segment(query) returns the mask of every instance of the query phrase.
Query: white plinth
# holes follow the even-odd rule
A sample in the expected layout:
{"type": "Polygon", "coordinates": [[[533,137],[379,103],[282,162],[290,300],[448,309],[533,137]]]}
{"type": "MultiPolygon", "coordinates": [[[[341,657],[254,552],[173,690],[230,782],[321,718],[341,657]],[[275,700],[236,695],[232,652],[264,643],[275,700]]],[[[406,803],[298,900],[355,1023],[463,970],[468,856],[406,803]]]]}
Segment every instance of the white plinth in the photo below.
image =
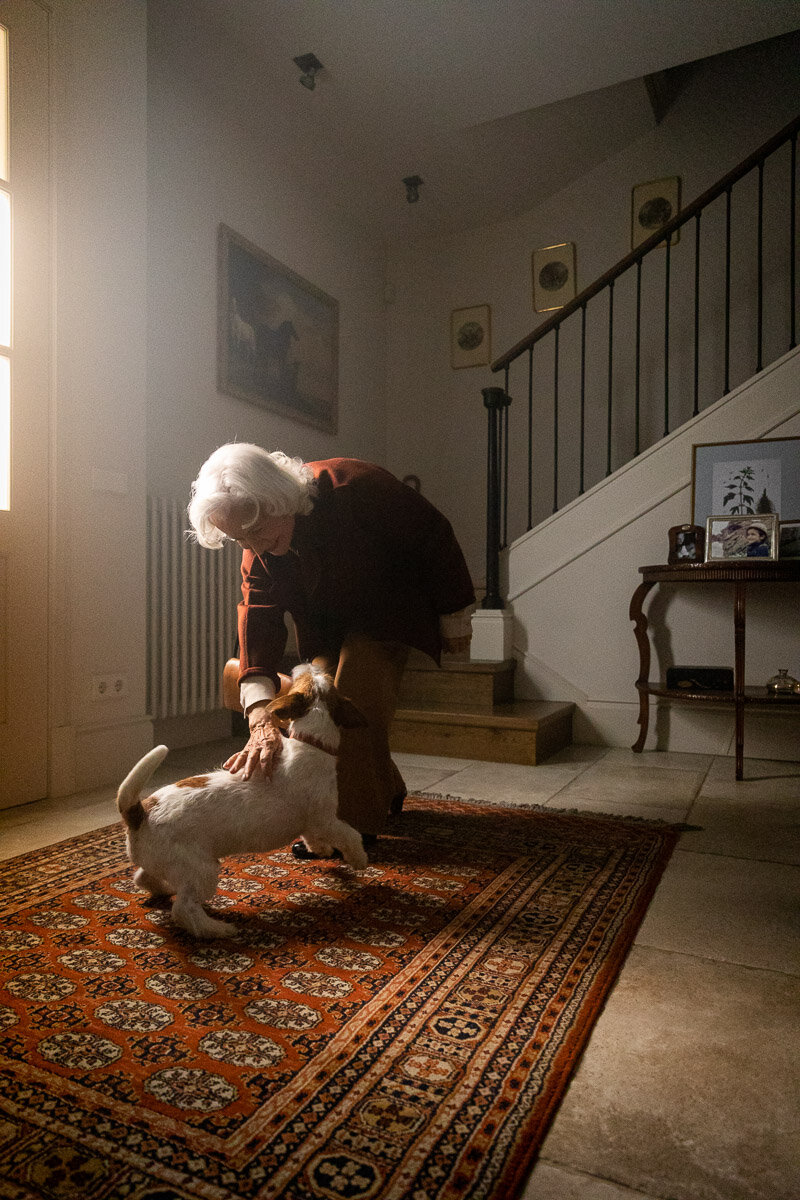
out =
{"type": "Polygon", "coordinates": [[[503,661],[512,657],[512,616],[510,609],[477,609],[472,617],[472,639],[470,651],[470,659],[476,661],[503,661]]]}

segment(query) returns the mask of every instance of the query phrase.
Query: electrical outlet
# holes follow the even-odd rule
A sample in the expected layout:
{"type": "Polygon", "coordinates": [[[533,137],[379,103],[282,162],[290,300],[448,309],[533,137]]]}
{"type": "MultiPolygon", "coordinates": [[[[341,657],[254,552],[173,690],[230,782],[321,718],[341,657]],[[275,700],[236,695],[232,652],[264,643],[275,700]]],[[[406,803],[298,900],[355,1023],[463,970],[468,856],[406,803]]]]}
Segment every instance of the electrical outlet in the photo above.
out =
{"type": "Polygon", "coordinates": [[[93,700],[98,701],[120,698],[127,695],[127,677],[119,672],[110,674],[92,676],[91,695],[93,700]]]}

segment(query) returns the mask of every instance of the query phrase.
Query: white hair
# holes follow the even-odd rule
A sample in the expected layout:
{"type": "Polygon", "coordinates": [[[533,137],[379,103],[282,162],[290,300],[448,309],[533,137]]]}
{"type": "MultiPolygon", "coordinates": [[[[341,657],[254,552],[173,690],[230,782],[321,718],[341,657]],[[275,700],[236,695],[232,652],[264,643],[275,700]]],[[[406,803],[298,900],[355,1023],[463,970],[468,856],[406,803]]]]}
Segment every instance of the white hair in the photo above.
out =
{"type": "Polygon", "coordinates": [[[214,524],[213,515],[226,512],[234,501],[238,510],[250,511],[252,515],[243,524],[243,530],[249,529],[262,516],[306,515],[311,511],[316,485],[312,471],[299,459],[293,459],[280,451],[268,452],[257,445],[244,443],[229,443],[218,448],[205,462],[192,486],[192,497],[187,510],[196,540],[207,549],[220,549],[227,538],[214,524]]]}

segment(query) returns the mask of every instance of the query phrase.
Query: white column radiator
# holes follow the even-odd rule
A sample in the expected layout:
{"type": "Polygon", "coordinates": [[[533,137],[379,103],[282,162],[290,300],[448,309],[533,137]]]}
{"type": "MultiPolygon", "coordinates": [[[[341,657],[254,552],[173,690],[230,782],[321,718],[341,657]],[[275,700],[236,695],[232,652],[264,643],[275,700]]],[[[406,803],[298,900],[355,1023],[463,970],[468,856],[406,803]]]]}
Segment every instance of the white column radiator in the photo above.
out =
{"type": "Polygon", "coordinates": [[[240,593],[240,549],[230,541],[219,551],[208,550],[187,539],[185,531],[189,526],[185,506],[176,500],[160,497],[148,497],[148,713],[157,718],[212,712],[221,708],[221,679],[225,661],[234,654],[236,643],[236,611],[240,593]]]}

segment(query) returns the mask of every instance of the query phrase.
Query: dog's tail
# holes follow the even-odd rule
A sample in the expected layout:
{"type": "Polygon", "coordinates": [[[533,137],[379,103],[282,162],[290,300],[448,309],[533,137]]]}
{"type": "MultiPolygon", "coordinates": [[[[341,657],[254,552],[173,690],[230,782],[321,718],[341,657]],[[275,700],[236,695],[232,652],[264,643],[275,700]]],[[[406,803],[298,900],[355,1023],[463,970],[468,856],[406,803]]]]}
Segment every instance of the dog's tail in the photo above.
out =
{"type": "Polygon", "coordinates": [[[117,798],[117,806],[123,821],[131,829],[138,829],[143,822],[146,815],[141,803],[141,792],[168,753],[168,748],[162,744],[147,753],[128,774],[118,789],[117,798]]]}

